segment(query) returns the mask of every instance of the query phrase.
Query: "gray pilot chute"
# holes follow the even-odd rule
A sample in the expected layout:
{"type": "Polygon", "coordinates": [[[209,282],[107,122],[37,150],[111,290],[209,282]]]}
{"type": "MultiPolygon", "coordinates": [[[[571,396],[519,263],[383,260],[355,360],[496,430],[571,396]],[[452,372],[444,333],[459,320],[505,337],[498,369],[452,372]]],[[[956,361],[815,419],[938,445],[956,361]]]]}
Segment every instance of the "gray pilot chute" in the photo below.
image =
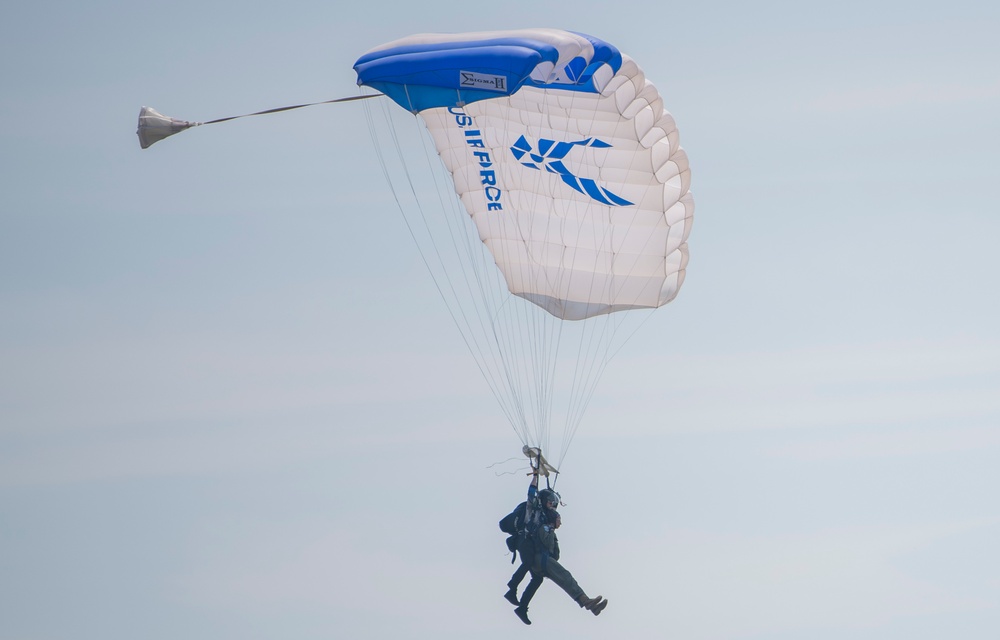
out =
{"type": "Polygon", "coordinates": [[[204,122],[194,122],[178,119],[163,115],[150,107],[143,106],[139,113],[137,132],[141,148],[146,149],[157,142],[182,131],[193,127],[220,123],[240,118],[269,114],[323,104],[327,104],[367,99],[382,95],[375,93],[304,104],[281,107],[252,113],[226,117],[204,122]]]}
{"type": "Polygon", "coordinates": [[[192,127],[201,125],[203,123],[185,121],[165,116],[152,108],[143,106],[139,115],[137,132],[141,148],[145,149],[163,139],[192,127]]]}

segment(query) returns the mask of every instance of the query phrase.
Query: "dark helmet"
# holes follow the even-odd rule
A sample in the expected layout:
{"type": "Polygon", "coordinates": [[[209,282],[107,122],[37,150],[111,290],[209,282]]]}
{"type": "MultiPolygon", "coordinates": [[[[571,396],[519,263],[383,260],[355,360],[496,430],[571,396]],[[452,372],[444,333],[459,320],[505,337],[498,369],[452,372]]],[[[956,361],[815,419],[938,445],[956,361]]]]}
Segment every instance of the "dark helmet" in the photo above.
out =
{"type": "Polygon", "coordinates": [[[544,489],[537,494],[540,502],[543,507],[551,509],[556,509],[561,501],[561,496],[555,491],[551,489],[544,489]]]}

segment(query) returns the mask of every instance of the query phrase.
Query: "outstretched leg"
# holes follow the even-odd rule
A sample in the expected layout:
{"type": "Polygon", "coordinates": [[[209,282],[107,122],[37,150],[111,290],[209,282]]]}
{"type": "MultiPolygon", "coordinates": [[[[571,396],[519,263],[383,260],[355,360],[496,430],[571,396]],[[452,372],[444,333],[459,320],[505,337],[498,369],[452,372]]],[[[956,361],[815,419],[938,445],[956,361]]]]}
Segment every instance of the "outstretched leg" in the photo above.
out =
{"type": "MultiPolygon", "coordinates": [[[[549,557],[544,560],[544,576],[549,578],[559,586],[575,601],[582,607],[598,615],[607,605],[607,600],[599,596],[592,598],[588,597],[569,571],[564,568],[559,562],[549,557]]],[[[541,570],[542,558],[539,553],[536,558],[534,570],[541,570]]]]}
{"type": "Polygon", "coordinates": [[[579,585],[570,572],[563,567],[559,562],[551,557],[545,558],[544,563],[540,553],[536,557],[535,567],[533,565],[533,572],[541,574],[550,579],[566,592],[574,601],[578,601],[580,597],[584,595],[584,591],[579,585]]]}

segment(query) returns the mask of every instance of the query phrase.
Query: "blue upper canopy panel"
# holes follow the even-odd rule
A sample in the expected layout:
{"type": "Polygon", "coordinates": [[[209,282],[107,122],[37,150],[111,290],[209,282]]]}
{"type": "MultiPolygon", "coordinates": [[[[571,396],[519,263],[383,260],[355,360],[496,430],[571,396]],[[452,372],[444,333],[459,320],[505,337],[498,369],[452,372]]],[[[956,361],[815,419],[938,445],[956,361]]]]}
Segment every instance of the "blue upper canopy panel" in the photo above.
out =
{"type": "Polygon", "coordinates": [[[622,55],[613,45],[587,35],[552,29],[528,29],[524,30],[450,34],[428,34],[411,36],[378,47],[363,55],[355,64],[359,85],[369,86],[386,94],[403,107],[413,112],[436,107],[456,106],[515,93],[525,85],[570,91],[599,92],[622,65],[622,55]]]}

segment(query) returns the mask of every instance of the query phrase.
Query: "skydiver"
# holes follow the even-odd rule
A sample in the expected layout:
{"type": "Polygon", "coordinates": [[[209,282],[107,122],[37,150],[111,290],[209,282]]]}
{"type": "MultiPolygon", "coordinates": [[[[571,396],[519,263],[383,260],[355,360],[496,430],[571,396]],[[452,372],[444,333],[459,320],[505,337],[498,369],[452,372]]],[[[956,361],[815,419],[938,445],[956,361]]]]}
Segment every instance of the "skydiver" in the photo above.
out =
{"type": "MultiPolygon", "coordinates": [[[[544,579],[544,575],[531,570],[535,553],[535,546],[532,540],[525,533],[523,518],[519,524],[515,550],[520,555],[521,563],[508,582],[508,590],[503,597],[516,606],[515,613],[525,624],[531,625],[531,622],[527,615],[528,605],[544,579]],[[531,573],[531,580],[519,599],[517,595],[517,588],[529,572],[531,573]]],[[[554,511],[544,510],[546,523],[557,523],[558,513],[554,511]],[[555,517],[550,517],[553,512],[555,517]]],[[[542,503],[549,503],[545,495],[544,490],[541,494],[542,503]]],[[[557,545],[553,557],[558,560],[559,554],[557,545]]],[[[529,501],[531,492],[535,487],[529,487],[529,501]]],[[[559,524],[554,524],[554,528],[558,528],[559,524]]],[[[558,498],[554,501],[558,505],[558,498]]]]}
{"type": "Polygon", "coordinates": [[[515,573],[508,584],[509,590],[503,597],[518,605],[514,613],[526,624],[531,624],[527,614],[528,604],[544,578],[549,578],[564,590],[580,606],[599,616],[609,602],[600,596],[589,598],[570,573],[558,561],[559,555],[558,540],[555,532],[561,525],[561,518],[557,510],[560,498],[556,492],[550,489],[538,491],[538,468],[533,468],[524,521],[524,534],[519,536],[518,550],[522,557],[522,564],[515,573]],[[517,586],[529,570],[533,578],[518,601],[516,594],[517,586]]]}

